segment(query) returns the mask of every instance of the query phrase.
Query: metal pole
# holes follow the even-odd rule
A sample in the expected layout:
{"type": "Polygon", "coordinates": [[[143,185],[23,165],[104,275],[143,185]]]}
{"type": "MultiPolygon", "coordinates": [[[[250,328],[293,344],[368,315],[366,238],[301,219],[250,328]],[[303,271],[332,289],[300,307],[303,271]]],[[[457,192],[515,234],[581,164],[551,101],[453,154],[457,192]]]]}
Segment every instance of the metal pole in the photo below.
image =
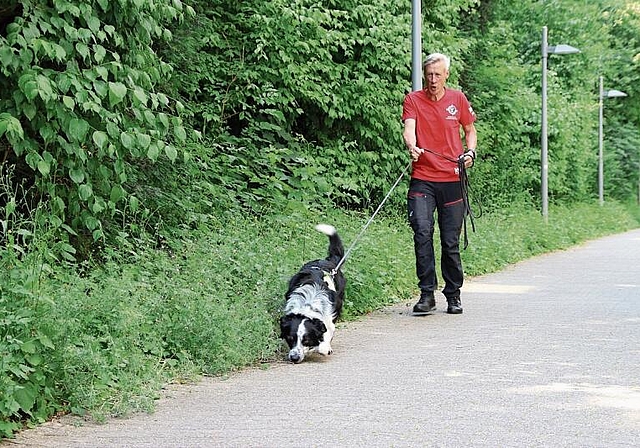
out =
{"type": "Polygon", "coordinates": [[[600,76],[599,81],[599,153],[598,176],[598,183],[599,203],[601,207],[604,203],[603,170],[603,97],[604,93],[603,84],[603,78],[604,77],[600,76]]]}
{"type": "Polygon", "coordinates": [[[547,59],[548,55],[547,28],[545,25],[542,29],[542,43],[541,47],[542,61],[542,97],[541,120],[541,186],[542,208],[542,215],[545,221],[548,222],[548,148],[547,125],[547,59]]]}
{"type": "Polygon", "coordinates": [[[421,42],[422,38],[421,31],[421,24],[422,20],[421,9],[421,0],[412,0],[412,90],[414,91],[422,89],[422,47],[421,42]]]}

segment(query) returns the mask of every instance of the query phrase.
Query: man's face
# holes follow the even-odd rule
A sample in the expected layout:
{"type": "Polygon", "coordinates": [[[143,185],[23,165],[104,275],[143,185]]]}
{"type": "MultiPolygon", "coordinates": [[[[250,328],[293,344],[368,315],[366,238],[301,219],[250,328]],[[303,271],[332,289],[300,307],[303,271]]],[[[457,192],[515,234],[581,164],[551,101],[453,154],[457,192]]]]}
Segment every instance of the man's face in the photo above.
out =
{"type": "Polygon", "coordinates": [[[429,94],[438,97],[443,93],[446,81],[448,79],[449,73],[446,69],[445,61],[439,61],[427,66],[424,74],[426,83],[426,87],[429,94]]]}

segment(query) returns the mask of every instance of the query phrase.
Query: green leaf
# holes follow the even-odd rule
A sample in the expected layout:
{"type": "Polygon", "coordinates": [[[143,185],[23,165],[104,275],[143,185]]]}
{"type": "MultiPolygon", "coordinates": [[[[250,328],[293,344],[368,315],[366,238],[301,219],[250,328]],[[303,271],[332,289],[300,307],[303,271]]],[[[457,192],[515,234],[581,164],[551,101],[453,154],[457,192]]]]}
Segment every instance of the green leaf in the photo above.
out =
{"type": "Polygon", "coordinates": [[[23,411],[30,414],[36,398],[36,393],[35,386],[30,383],[26,383],[26,385],[17,387],[13,394],[14,399],[17,401],[23,411]]]}
{"type": "Polygon", "coordinates": [[[154,113],[147,109],[148,110],[144,110],[144,116],[145,120],[150,126],[155,127],[156,123],[156,118],[154,114],[154,113]]]}
{"type": "Polygon", "coordinates": [[[133,94],[136,99],[142,104],[146,106],[148,101],[148,98],[144,90],[139,87],[138,87],[134,89],[133,94]]]}
{"type": "Polygon", "coordinates": [[[139,202],[138,198],[134,196],[130,196],[129,199],[129,206],[132,211],[135,212],[139,209],[139,202]]]}
{"type": "Polygon", "coordinates": [[[176,148],[172,145],[167,145],[165,148],[165,153],[169,159],[173,162],[176,160],[177,156],[177,152],[176,148]]]}
{"type": "Polygon", "coordinates": [[[29,364],[30,365],[34,367],[38,366],[42,364],[43,358],[41,355],[37,354],[33,354],[25,357],[26,360],[29,364]]]}
{"type": "Polygon", "coordinates": [[[91,215],[87,215],[83,216],[83,222],[87,229],[92,230],[92,231],[98,228],[99,228],[100,224],[99,220],[95,217],[91,215]]]}
{"type": "Polygon", "coordinates": [[[101,131],[94,131],[92,138],[93,138],[93,141],[98,148],[102,150],[107,142],[108,142],[108,136],[105,132],[101,131]]]}
{"type": "Polygon", "coordinates": [[[49,176],[50,170],[50,166],[49,162],[48,162],[43,159],[42,159],[38,161],[37,168],[40,173],[45,177],[49,176]]]}
{"type": "Polygon", "coordinates": [[[127,93],[127,87],[123,84],[119,82],[109,82],[109,99],[111,106],[113,106],[123,101],[127,93]]]}
{"type": "Polygon", "coordinates": [[[126,132],[122,132],[120,135],[120,140],[122,144],[125,148],[130,150],[134,148],[135,146],[135,141],[134,137],[130,134],[126,132]]]}
{"type": "MultiPolygon", "coordinates": [[[[0,113],[0,123],[5,122],[5,129],[10,142],[15,143],[20,140],[24,140],[24,132],[21,124],[19,120],[7,113],[0,113]]],[[[3,133],[0,129],[0,136],[3,133]]]]}
{"type": "Polygon", "coordinates": [[[23,353],[27,353],[32,354],[36,352],[36,347],[34,341],[32,340],[33,341],[28,341],[23,343],[20,347],[20,349],[23,353]]]}
{"type": "Polygon", "coordinates": [[[151,160],[155,162],[159,156],[160,150],[157,145],[150,145],[147,151],[147,157],[151,160]]]}
{"type": "Polygon", "coordinates": [[[82,56],[83,60],[87,60],[89,56],[90,51],[88,45],[82,42],[77,42],[75,46],[77,52],[82,56]]]}
{"type": "Polygon", "coordinates": [[[164,106],[168,106],[169,102],[169,101],[166,95],[162,93],[158,93],[157,96],[159,102],[164,106]]]}
{"type": "Polygon", "coordinates": [[[41,98],[45,103],[55,98],[55,94],[54,94],[51,82],[46,76],[42,75],[38,75],[36,79],[37,79],[38,92],[41,98]]]}
{"type": "Polygon", "coordinates": [[[110,201],[114,203],[116,203],[123,199],[126,195],[126,193],[124,189],[119,185],[114,185],[111,190],[110,197],[110,201]]]}
{"type": "Polygon", "coordinates": [[[157,116],[164,128],[164,129],[168,129],[169,127],[169,120],[168,116],[164,113],[159,113],[158,116],[157,116]]]}
{"type": "Polygon", "coordinates": [[[20,77],[19,86],[22,91],[30,102],[32,100],[38,95],[39,91],[37,83],[31,74],[27,74],[20,77]]]}
{"type": "Polygon", "coordinates": [[[75,101],[72,97],[65,95],[62,98],[63,103],[68,109],[73,110],[75,106],[75,101]]]}
{"type": "Polygon", "coordinates": [[[97,229],[92,232],[92,235],[94,242],[100,240],[98,239],[104,238],[104,231],[103,233],[102,229],[97,229]]]}
{"type": "Polygon", "coordinates": [[[24,115],[31,121],[36,116],[37,110],[36,105],[32,103],[29,103],[24,105],[23,110],[24,115]]]}
{"type": "Polygon", "coordinates": [[[69,133],[73,140],[77,142],[81,142],[85,140],[87,134],[90,126],[88,122],[82,119],[75,118],[71,120],[69,128],[69,133]]]}
{"type": "Polygon", "coordinates": [[[141,133],[137,133],[139,134],[136,134],[137,141],[140,148],[144,149],[148,148],[151,142],[151,137],[147,134],[141,133]]]}
{"type": "Polygon", "coordinates": [[[77,184],[81,184],[84,180],[85,179],[85,175],[84,170],[77,168],[70,170],[69,174],[72,181],[73,181],[77,184]]]}
{"type": "Polygon", "coordinates": [[[106,55],[106,50],[103,46],[98,44],[94,44],[93,46],[94,54],[94,60],[98,63],[102,63],[106,55]]]}
{"type": "Polygon", "coordinates": [[[100,21],[97,17],[93,16],[91,16],[87,18],[87,25],[89,28],[93,33],[97,33],[100,28],[100,21]]]}
{"type": "Polygon", "coordinates": [[[82,200],[87,201],[93,194],[93,192],[91,186],[87,184],[84,184],[79,186],[78,191],[79,196],[82,200]]]}
{"type": "MultiPolygon", "coordinates": [[[[99,66],[95,68],[97,74],[105,81],[109,80],[108,79],[108,71],[106,67],[102,66],[99,66]]],[[[105,92],[106,94],[106,89],[105,92]]]]}
{"type": "Polygon", "coordinates": [[[9,68],[13,65],[15,61],[14,54],[14,50],[8,45],[3,45],[0,49],[0,62],[5,68],[9,68]]]}
{"type": "Polygon", "coordinates": [[[55,59],[60,62],[64,61],[67,56],[66,50],[61,45],[55,44],[54,43],[53,47],[55,55],[55,59]]]}
{"type": "Polygon", "coordinates": [[[48,336],[47,336],[43,334],[38,334],[38,339],[43,346],[50,349],[55,349],[55,347],[53,343],[48,336]]]}
{"type": "Polygon", "coordinates": [[[99,214],[105,210],[106,206],[105,201],[101,198],[96,198],[91,208],[94,214],[99,214]]]}
{"type": "Polygon", "coordinates": [[[106,130],[108,134],[111,138],[118,138],[120,134],[120,130],[116,124],[110,121],[109,121],[106,126],[106,130]]]}
{"type": "Polygon", "coordinates": [[[109,5],[109,1],[107,0],[97,0],[97,2],[100,6],[105,13],[108,9],[109,5]]]}
{"type": "Polygon", "coordinates": [[[174,129],[174,134],[179,141],[183,143],[186,141],[187,136],[185,128],[182,126],[176,126],[174,129]]]}

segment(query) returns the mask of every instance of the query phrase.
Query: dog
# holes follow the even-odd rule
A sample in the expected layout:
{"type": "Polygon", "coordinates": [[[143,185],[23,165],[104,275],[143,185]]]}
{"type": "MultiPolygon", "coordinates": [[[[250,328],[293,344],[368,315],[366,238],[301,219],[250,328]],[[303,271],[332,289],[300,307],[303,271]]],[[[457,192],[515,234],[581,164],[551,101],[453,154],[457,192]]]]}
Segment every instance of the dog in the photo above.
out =
{"type": "Polygon", "coordinates": [[[344,248],[341,240],[335,228],[331,225],[319,224],[315,229],[329,237],[328,255],[326,259],[311,261],[303,265],[297,273],[290,279],[287,291],[285,295],[286,302],[283,315],[280,320],[281,337],[289,346],[288,360],[296,364],[302,362],[306,354],[313,352],[317,352],[323,355],[330,355],[333,351],[331,345],[335,330],[335,323],[340,316],[343,306],[346,283],[345,277],[340,270],[336,268],[344,256],[344,248]]]}

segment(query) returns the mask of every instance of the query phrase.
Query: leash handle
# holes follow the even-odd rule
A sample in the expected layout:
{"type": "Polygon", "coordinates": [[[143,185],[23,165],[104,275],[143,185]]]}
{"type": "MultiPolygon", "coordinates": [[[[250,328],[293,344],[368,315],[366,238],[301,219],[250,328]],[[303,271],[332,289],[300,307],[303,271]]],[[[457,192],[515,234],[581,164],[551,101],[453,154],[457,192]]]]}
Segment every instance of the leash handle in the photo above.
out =
{"type": "Polygon", "coordinates": [[[361,237],[364,233],[384,204],[387,201],[391,194],[400,182],[406,173],[412,165],[412,161],[411,160],[404,169],[391,188],[385,197],[381,202],[368,221],[363,227],[361,231],[353,241],[349,247],[347,251],[339,262],[336,266],[332,271],[332,276],[335,275],[344,263],[357,242],[361,237]]]}

